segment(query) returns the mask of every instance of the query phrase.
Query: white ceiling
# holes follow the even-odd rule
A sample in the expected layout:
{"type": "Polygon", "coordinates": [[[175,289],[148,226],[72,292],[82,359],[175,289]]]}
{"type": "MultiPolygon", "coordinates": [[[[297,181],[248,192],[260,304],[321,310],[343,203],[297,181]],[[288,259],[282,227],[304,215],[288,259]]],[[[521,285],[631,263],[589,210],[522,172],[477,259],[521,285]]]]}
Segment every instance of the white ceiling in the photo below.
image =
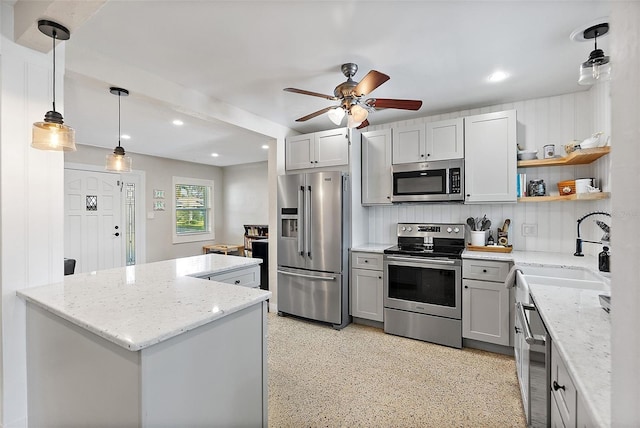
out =
{"type": "MultiPolygon", "coordinates": [[[[586,59],[594,44],[569,41],[570,32],[610,13],[608,1],[267,1],[107,1],[90,19],[74,30],[66,46],[67,68],[83,62],[86,51],[111,61],[155,76],[303,133],[335,127],[324,114],[301,124],[294,119],[335,103],[329,100],[281,91],[288,86],[332,95],[334,87],[345,80],[339,69],[343,62],[358,63],[357,81],[373,68],[392,77],[371,94],[379,98],[423,99],[423,108],[416,112],[389,110],[376,112],[368,118],[373,125],[449,111],[584,90],[576,84],[579,64],[586,59]],[[487,77],[498,68],[509,73],[510,78],[499,84],[487,83],[487,77]]],[[[165,87],[157,86],[158,98],[136,95],[136,88],[128,87],[132,95],[122,99],[122,132],[133,136],[122,144],[129,151],[221,166],[266,160],[267,152],[259,147],[272,139],[210,118],[177,113],[185,110],[160,101],[165,87]],[[178,129],[169,121],[180,117],[186,124],[178,129]],[[221,153],[219,158],[211,158],[211,152],[221,153]]],[[[117,143],[117,97],[109,93],[108,87],[122,83],[97,80],[91,76],[68,73],[65,86],[65,121],[76,129],[78,142],[112,149],[117,143]]],[[[608,53],[608,37],[602,38],[598,45],[608,53]]]]}

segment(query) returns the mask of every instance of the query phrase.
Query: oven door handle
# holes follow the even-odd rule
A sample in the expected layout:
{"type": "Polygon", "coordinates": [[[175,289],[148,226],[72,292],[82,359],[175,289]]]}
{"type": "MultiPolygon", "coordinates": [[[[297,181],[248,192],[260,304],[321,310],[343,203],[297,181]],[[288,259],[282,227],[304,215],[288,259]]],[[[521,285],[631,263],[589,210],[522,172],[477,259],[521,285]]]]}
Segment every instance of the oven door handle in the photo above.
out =
{"type": "Polygon", "coordinates": [[[457,260],[442,260],[433,258],[412,258],[392,256],[386,256],[387,260],[394,261],[413,262],[411,263],[423,262],[426,264],[456,265],[457,260]]]}
{"type": "Polygon", "coordinates": [[[527,343],[533,345],[545,345],[546,341],[545,337],[541,335],[535,335],[532,333],[530,325],[528,320],[526,317],[525,310],[531,311],[535,311],[537,310],[535,306],[527,304],[523,304],[522,302],[516,302],[516,313],[519,320],[524,330],[524,338],[527,343]]]}

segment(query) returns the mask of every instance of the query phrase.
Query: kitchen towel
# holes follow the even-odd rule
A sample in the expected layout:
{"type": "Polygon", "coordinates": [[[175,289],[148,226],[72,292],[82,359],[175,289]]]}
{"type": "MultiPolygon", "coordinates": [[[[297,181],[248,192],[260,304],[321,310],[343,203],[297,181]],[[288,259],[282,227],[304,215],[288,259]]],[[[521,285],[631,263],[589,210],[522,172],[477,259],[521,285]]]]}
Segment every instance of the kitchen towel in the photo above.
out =
{"type": "Polygon", "coordinates": [[[516,277],[516,273],[519,271],[521,272],[520,268],[516,265],[514,264],[511,268],[505,280],[505,287],[507,288],[511,288],[515,286],[516,277]]]}

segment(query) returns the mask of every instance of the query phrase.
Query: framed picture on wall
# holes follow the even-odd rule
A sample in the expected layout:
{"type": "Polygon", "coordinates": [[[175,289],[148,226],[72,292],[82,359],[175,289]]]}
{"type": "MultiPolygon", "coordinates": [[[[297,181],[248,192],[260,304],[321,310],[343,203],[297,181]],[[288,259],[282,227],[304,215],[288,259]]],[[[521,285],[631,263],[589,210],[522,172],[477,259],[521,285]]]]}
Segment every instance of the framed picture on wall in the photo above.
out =
{"type": "Polygon", "coordinates": [[[154,199],[164,199],[165,197],[165,192],[164,190],[154,189],[154,199]]]}
{"type": "Polygon", "coordinates": [[[154,211],[164,211],[165,209],[165,202],[163,201],[154,201],[154,211]]]}

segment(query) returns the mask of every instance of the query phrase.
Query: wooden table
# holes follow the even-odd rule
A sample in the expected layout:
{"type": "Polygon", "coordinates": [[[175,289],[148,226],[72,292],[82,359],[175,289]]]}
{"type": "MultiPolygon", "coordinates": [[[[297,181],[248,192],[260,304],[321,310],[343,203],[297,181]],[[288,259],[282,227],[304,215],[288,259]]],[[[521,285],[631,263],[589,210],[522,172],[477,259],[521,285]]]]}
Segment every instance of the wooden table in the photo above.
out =
{"type": "Polygon", "coordinates": [[[244,246],[240,245],[215,244],[213,245],[207,245],[203,246],[203,254],[212,253],[221,253],[227,255],[230,253],[238,253],[238,255],[244,256],[244,246]]]}

